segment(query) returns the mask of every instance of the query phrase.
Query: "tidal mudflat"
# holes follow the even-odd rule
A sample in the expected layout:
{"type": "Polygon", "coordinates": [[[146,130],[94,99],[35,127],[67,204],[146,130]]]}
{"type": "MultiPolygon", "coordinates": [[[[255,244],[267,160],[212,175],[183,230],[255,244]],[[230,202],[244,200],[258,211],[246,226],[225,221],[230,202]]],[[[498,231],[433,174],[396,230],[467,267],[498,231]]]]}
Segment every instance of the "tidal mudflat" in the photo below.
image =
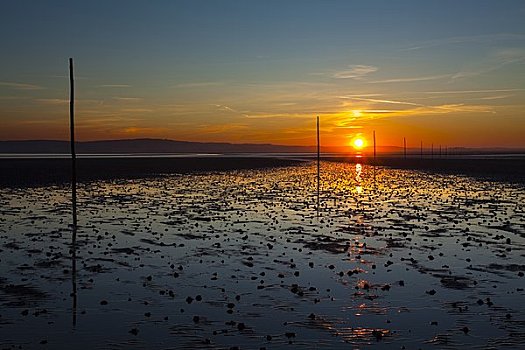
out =
{"type": "Polygon", "coordinates": [[[79,227],[72,242],[69,187],[0,188],[0,341],[2,349],[64,348],[103,349],[281,349],[460,349],[516,349],[525,344],[525,188],[519,184],[482,181],[464,176],[433,174],[363,165],[322,162],[321,190],[317,207],[316,167],[312,163],[281,168],[164,176],[147,179],[102,180],[82,183],[79,188],[79,227]]]}

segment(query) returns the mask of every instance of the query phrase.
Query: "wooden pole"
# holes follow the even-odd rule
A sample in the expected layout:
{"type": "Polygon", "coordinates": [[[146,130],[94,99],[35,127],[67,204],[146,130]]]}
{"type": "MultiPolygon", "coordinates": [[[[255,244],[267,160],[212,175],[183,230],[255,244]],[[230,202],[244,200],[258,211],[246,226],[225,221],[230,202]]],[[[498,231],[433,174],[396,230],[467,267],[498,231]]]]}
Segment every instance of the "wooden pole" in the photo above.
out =
{"type": "MultiPolygon", "coordinates": [[[[70,87],[70,136],[71,158],[72,162],[71,163],[72,168],[71,169],[72,198],[72,205],[73,225],[75,229],[77,226],[77,205],[76,184],[77,180],[76,175],[76,163],[75,140],[74,115],[74,80],[73,63],[73,59],[69,58],[70,87]]],[[[74,234],[77,232],[74,230],[74,234]]]]}
{"type": "Polygon", "coordinates": [[[77,316],[77,294],[76,271],[76,245],[77,223],[77,203],[76,184],[77,180],[76,175],[76,155],[75,148],[74,105],[74,82],[73,59],[69,57],[70,99],[70,136],[71,158],[71,167],[72,203],[73,230],[72,235],[72,244],[71,248],[72,260],[72,291],[73,303],[72,310],[73,326],[76,326],[77,316]]]}
{"type": "Polygon", "coordinates": [[[422,160],[423,156],[423,144],[421,140],[420,147],[420,157],[422,160]]]}
{"type": "Polygon", "coordinates": [[[373,148],[374,160],[374,165],[376,162],[376,133],[374,129],[373,134],[373,144],[374,150],[373,148]]]}
{"type": "Polygon", "coordinates": [[[404,144],[404,157],[406,160],[407,155],[406,144],[406,139],[405,137],[403,138],[404,144]]]}
{"type": "Polygon", "coordinates": [[[433,154],[434,151],[433,144],[433,143],[431,145],[431,159],[433,159],[434,152],[433,154]]]}
{"type": "Polygon", "coordinates": [[[319,116],[317,116],[317,208],[319,211],[320,186],[320,139],[319,120],[319,116]]]}

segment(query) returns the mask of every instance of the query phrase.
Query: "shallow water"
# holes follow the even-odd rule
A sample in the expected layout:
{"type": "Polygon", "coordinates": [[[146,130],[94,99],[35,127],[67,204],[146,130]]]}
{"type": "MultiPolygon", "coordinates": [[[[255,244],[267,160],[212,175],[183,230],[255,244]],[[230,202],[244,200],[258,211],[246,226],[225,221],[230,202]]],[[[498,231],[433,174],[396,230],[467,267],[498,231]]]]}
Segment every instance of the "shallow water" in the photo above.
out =
{"type": "Polygon", "coordinates": [[[525,343],[525,276],[525,189],[519,185],[479,181],[467,177],[439,175],[339,163],[323,163],[319,209],[317,205],[315,166],[309,165],[276,169],[164,177],[155,179],[104,181],[82,184],[79,189],[79,227],[75,243],[72,239],[68,187],[0,189],[0,348],[78,348],[128,349],[257,348],[323,349],[346,348],[467,349],[514,349],[525,343]]]}

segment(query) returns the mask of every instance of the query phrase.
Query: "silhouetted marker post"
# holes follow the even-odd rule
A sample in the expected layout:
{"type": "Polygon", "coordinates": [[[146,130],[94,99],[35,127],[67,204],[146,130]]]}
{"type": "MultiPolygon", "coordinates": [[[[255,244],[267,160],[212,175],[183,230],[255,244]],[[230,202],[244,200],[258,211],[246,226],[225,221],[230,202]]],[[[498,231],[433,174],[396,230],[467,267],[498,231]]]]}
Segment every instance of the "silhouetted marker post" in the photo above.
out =
{"type": "Polygon", "coordinates": [[[71,173],[72,195],[72,205],[73,225],[75,229],[74,233],[76,233],[77,222],[76,193],[76,161],[75,144],[74,111],[74,82],[73,63],[73,59],[69,57],[70,95],[70,141],[72,166],[71,173]]]}
{"type": "Polygon", "coordinates": [[[431,145],[431,159],[433,159],[434,154],[434,150],[433,143],[431,145]]]}
{"type": "Polygon", "coordinates": [[[73,300],[72,311],[72,318],[73,326],[76,326],[77,310],[77,295],[76,272],[76,235],[77,231],[76,184],[76,162],[74,126],[74,82],[73,59],[69,58],[70,88],[70,141],[72,166],[71,173],[72,195],[72,204],[73,226],[71,251],[72,257],[72,296],[73,300]]]}
{"type": "Polygon", "coordinates": [[[404,144],[404,158],[405,160],[407,156],[406,143],[406,139],[404,136],[403,140],[404,144]]]}
{"type": "Polygon", "coordinates": [[[374,160],[374,164],[376,164],[376,133],[374,129],[373,134],[373,150],[374,160]]]}
{"type": "Polygon", "coordinates": [[[319,120],[319,116],[317,116],[317,211],[319,211],[320,197],[320,139],[319,120]]]}
{"type": "Polygon", "coordinates": [[[420,157],[422,160],[423,156],[423,144],[421,140],[420,147],[420,157]]]}

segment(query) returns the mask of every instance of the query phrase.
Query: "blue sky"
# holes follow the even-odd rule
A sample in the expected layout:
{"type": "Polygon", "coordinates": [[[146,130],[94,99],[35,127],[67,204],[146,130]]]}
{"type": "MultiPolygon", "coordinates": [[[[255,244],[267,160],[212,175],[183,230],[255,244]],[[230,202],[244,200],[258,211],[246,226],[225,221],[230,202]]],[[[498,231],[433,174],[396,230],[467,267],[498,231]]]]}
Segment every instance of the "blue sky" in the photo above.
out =
{"type": "Polygon", "coordinates": [[[461,146],[485,145],[524,146],[525,123],[523,114],[525,81],[525,1],[200,1],[2,1],[0,15],[0,41],[2,48],[0,78],[0,139],[49,138],[67,138],[67,124],[63,125],[67,112],[67,57],[74,57],[77,77],[78,125],[80,139],[155,137],[205,141],[262,142],[297,144],[313,144],[311,132],[315,115],[321,114],[324,138],[335,145],[343,143],[359,134],[368,135],[376,129],[384,144],[392,144],[407,134],[410,139],[461,146]]]}

